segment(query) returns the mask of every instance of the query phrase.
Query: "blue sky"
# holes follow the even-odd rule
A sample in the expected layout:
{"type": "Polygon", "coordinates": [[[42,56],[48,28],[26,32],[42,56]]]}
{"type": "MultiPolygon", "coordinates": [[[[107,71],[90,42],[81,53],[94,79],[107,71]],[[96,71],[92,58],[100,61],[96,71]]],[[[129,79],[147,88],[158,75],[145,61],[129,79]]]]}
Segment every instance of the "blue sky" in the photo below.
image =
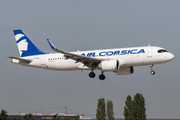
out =
{"type": "MultiPolygon", "coordinates": [[[[18,114],[18,110],[30,112],[39,108],[54,107],[62,107],[66,106],[78,113],[82,113],[87,117],[95,118],[97,104],[99,98],[105,98],[105,100],[112,100],[114,107],[115,117],[119,117],[123,118],[123,114],[126,96],[130,95],[133,96],[137,93],[142,93],[146,101],[147,117],[152,118],[180,118],[180,103],[179,105],[180,97],[179,86],[180,82],[179,65],[180,14],[179,13],[180,9],[179,5],[180,1],[176,0],[170,1],[164,0],[152,1],[136,0],[138,1],[124,0],[112,0],[114,1],[103,0],[95,1],[97,0],[85,1],[81,0],[47,1],[41,0],[37,1],[33,0],[29,1],[18,0],[14,1],[8,1],[2,0],[0,3],[0,34],[1,40],[0,49],[1,53],[0,68],[0,80],[0,109],[6,109],[11,114],[18,114]],[[32,68],[11,64],[11,60],[6,56],[14,56],[18,57],[19,55],[13,32],[14,29],[22,29],[35,44],[44,52],[48,53],[53,52],[50,48],[46,40],[48,37],[60,50],[69,51],[99,49],[130,47],[150,45],[163,47],[175,55],[175,59],[171,62],[153,66],[156,72],[155,76],[150,75],[150,70],[149,66],[135,67],[135,71],[133,75],[121,76],[116,76],[113,72],[105,73],[106,77],[106,81],[100,81],[97,76],[95,79],[90,79],[88,75],[90,71],[78,71],[66,72],[50,71],[32,68]]],[[[95,71],[96,74],[100,74],[101,71],[95,71]]]]}

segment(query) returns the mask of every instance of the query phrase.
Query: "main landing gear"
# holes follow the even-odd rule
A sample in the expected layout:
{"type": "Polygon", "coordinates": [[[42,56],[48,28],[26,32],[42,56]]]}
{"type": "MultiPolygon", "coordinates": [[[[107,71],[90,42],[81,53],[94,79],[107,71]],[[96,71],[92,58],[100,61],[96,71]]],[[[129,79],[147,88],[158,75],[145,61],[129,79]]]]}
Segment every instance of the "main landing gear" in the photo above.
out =
{"type": "MultiPolygon", "coordinates": [[[[99,76],[100,81],[101,80],[104,80],[105,78],[105,74],[104,76],[103,71],[99,76]]],[[[95,73],[93,71],[89,73],[89,77],[92,78],[96,77],[95,76],[95,73]]]]}
{"type": "Polygon", "coordinates": [[[92,64],[92,69],[91,67],[92,71],[92,72],[89,73],[89,77],[91,78],[94,78],[95,77],[95,73],[93,71],[96,67],[97,66],[94,62],[94,64],[92,64]]]}
{"type": "Polygon", "coordinates": [[[89,73],[89,76],[90,78],[94,78],[95,77],[95,73],[93,71],[89,73]]]}
{"type": "MultiPolygon", "coordinates": [[[[93,71],[97,66],[99,63],[93,63],[91,67],[91,72],[89,73],[89,77],[92,78],[94,78],[96,76],[94,72],[93,71]]],[[[99,76],[100,81],[101,80],[104,80],[105,78],[104,73],[103,75],[103,70],[102,72],[99,76]]]]}
{"type": "Polygon", "coordinates": [[[150,65],[151,72],[150,72],[153,76],[155,74],[155,70],[154,72],[153,67],[155,65],[150,65]]]}
{"type": "Polygon", "coordinates": [[[99,75],[99,78],[100,80],[104,80],[105,79],[105,75],[103,73],[103,71],[101,75],[99,75]]]}

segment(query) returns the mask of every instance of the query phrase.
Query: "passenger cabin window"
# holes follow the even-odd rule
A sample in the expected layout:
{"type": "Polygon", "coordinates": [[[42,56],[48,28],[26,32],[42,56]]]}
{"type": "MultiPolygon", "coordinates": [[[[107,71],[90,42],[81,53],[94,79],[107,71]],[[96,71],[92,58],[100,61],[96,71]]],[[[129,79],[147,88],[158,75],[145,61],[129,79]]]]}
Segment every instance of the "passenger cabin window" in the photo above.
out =
{"type": "Polygon", "coordinates": [[[159,52],[157,53],[161,53],[168,52],[167,50],[161,49],[157,51],[159,52]]]}

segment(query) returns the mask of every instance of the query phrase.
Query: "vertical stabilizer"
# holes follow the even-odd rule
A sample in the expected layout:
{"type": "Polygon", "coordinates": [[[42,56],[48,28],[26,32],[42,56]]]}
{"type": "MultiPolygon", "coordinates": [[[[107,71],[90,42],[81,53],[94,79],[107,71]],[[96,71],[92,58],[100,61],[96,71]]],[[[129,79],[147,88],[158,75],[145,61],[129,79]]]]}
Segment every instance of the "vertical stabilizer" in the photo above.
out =
{"type": "Polygon", "coordinates": [[[19,51],[20,57],[30,56],[35,55],[46,54],[44,53],[34,45],[32,41],[28,38],[22,30],[14,30],[14,33],[17,44],[19,51]]]}

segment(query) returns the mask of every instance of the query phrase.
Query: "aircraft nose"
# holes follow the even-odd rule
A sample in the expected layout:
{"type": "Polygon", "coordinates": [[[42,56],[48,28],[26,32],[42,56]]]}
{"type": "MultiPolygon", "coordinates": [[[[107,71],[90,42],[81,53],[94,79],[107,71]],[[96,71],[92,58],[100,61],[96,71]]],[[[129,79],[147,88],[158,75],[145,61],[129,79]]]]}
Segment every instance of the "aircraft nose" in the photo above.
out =
{"type": "Polygon", "coordinates": [[[169,59],[172,60],[174,59],[174,55],[172,53],[169,55],[169,59]]]}

